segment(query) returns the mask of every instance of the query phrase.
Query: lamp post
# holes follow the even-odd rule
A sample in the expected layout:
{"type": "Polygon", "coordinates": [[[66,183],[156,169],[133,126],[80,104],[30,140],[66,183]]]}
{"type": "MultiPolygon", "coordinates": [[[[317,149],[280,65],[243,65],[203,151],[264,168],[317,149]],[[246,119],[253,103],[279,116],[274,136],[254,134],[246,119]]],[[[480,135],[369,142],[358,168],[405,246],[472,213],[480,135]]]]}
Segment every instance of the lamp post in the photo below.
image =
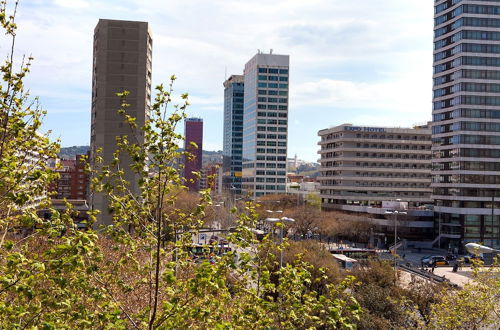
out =
{"type": "Polygon", "coordinates": [[[494,223],[495,205],[495,190],[493,190],[492,193],[491,212],[491,246],[493,249],[494,245],[494,236],[495,238],[494,231],[494,223]]]}
{"type": "MultiPolygon", "coordinates": [[[[279,223],[281,224],[280,233],[280,244],[284,243],[283,242],[283,227],[285,222],[292,223],[296,221],[292,218],[284,217],[280,218],[266,218],[265,221],[270,223],[272,224],[279,223]]],[[[282,268],[283,264],[283,249],[281,249],[280,252],[280,268],[282,268]]]]}
{"type": "MultiPolygon", "coordinates": [[[[224,201],[220,201],[213,205],[216,209],[216,217],[219,218],[220,216],[220,211],[223,206],[224,208],[224,201]]],[[[221,229],[222,227],[221,219],[215,219],[215,229],[221,229]]]]}
{"type": "MultiPolygon", "coordinates": [[[[275,210],[268,210],[270,209],[267,210],[265,211],[271,215],[274,213],[282,214],[283,212],[283,210],[279,210],[273,211],[275,210]]],[[[274,237],[274,229],[272,232],[272,237],[274,237]]],[[[267,218],[270,219],[275,219],[273,218],[267,218]]],[[[264,220],[267,221],[267,220],[268,219],[264,220]]]]}
{"type": "Polygon", "coordinates": [[[384,212],[387,214],[394,214],[394,255],[393,253],[394,259],[394,270],[396,270],[396,260],[397,242],[397,223],[398,214],[407,214],[407,212],[394,210],[395,211],[390,211],[388,210],[384,212]]]}

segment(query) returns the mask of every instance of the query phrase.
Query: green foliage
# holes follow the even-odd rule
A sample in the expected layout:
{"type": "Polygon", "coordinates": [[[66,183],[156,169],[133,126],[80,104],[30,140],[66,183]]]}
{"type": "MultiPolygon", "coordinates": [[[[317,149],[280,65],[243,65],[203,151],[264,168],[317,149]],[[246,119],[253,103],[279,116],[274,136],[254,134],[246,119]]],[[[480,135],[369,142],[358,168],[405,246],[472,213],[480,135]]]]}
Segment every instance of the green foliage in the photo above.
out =
{"type": "Polygon", "coordinates": [[[445,288],[422,280],[416,280],[411,283],[406,283],[397,277],[390,263],[381,261],[371,261],[366,268],[358,269],[352,273],[357,278],[358,282],[353,294],[363,309],[363,312],[358,323],[359,328],[380,329],[419,328],[426,328],[430,322],[431,314],[430,309],[432,305],[440,302],[441,291],[445,288]]]}
{"type": "MultiPolygon", "coordinates": [[[[27,215],[22,219],[33,224],[36,220],[36,216],[28,213],[33,211],[35,205],[45,201],[47,184],[57,176],[47,165],[47,160],[55,156],[59,148],[58,143],[51,143],[47,136],[39,133],[45,111],[40,109],[37,99],[30,100],[28,92],[24,88],[23,80],[29,72],[32,57],[22,59],[18,70],[14,70],[13,54],[0,67],[1,78],[0,87],[0,228],[2,235],[0,239],[0,248],[3,243],[8,230],[16,227],[19,223],[15,221],[22,208],[27,215]]],[[[6,3],[2,1],[0,5],[0,24],[6,33],[12,40],[12,48],[14,43],[16,28],[15,17],[7,13],[6,3]]]]}
{"type": "MultiPolygon", "coordinates": [[[[309,242],[289,243],[286,239],[280,245],[267,236],[261,241],[255,240],[251,229],[256,227],[258,216],[254,206],[248,202],[240,214],[235,214],[235,229],[226,236],[233,251],[199,263],[194,262],[188,252],[193,239],[214,209],[209,191],[202,191],[193,201],[193,195],[187,195],[180,172],[182,158],[191,156],[178,147],[183,137],[175,131],[189,105],[187,93],[181,95],[182,105],[172,105],[174,76],[167,87],[159,85],[149,118],[143,127],[139,127],[135,119],[127,114],[127,92],[120,93],[122,105],[118,112],[134,134],[117,137],[117,150],[111,164],[103,164],[101,157],[96,157],[97,166],[87,169],[92,172],[92,190],[108,195],[113,212],[114,225],[96,230],[79,231],[72,219],[74,212],[69,204],[63,213],[50,209],[46,187],[58,176],[46,163],[58,153],[59,144],[39,133],[45,113],[24,89],[23,80],[29,71],[31,57],[23,62],[15,72],[12,55],[0,68],[3,80],[0,86],[0,314],[0,328],[89,329],[169,329],[203,328],[228,329],[232,328],[305,329],[367,328],[375,329],[430,327],[451,329],[498,325],[498,274],[491,272],[477,275],[476,281],[461,290],[441,295],[435,286],[403,287],[397,283],[391,267],[383,263],[375,263],[346,277],[333,262],[329,254],[318,244],[309,242]],[[279,253],[285,252],[285,267],[279,268],[279,253]],[[133,161],[130,169],[122,167],[124,157],[133,161]],[[43,220],[38,214],[42,208],[51,218],[43,220]],[[130,192],[131,185],[136,185],[140,192],[137,196],[130,192]],[[136,181],[131,182],[128,172],[133,172],[136,181]]],[[[302,226],[305,233],[319,224],[329,223],[331,219],[320,219],[315,207],[304,207],[295,227],[302,226]]],[[[14,42],[16,28],[15,15],[9,15],[6,3],[0,1],[0,24],[14,42]]],[[[284,196],[280,208],[296,206],[296,199],[284,196]]],[[[263,199],[264,210],[273,209],[275,200],[263,199]]],[[[359,235],[359,228],[349,224],[352,235],[359,235]]],[[[92,211],[90,225],[99,211],[92,211]]]]}
{"type": "Polygon", "coordinates": [[[226,236],[233,250],[226,255],[214,258],[215,262],[194,263],[187,251],[192,244],[192,237],[203,224],[209,209],[214,207],[208,190],[199,194],[197,204],[186,208],[185,187],[177,169],[182,156],[190,156],[185,152],[180,153],[178,144],[182,137],[175,132],[178,124],[185,117],[185,110],[188,105],[186,94],[181,95],[182,105],[171,105],[174,77],[172,77],[168,90],[159,85],[150,118],[142,128],[135,126],[135,121],[126,115],[126,92],[121,94],[123,107],[119,111],[131,128],[145,137],[141,142],[132,136],[117,138],[118,147],[113,164],[103,164],[94,169],[93,188],[97,191],[106,193],[112,205],[115,225],[101,229],[107,236],[105,259],[101,262],[98,282],[115,301],[119,302],[122,313],[132,326],[140,328],[235,328],[351,327],[359,312],[359,306],[347,293],[352,284],[352,278],[338,284],[324,284],[322,292],[312,290],[309,283],[316,283],[325,277],[325,273],[300,260],[280,270],[273,254],[260,253],[276,245],[268,239],[258,243],[250,229],[256,227],[257,217],[253,205],[247,204],[243,213],[237,216],[235,230],[226,236]],[[132,160],[131,170],[137,175],[140,199],[128,192],[129,183],[125,178],[126,169],[120,168],[120,158],[125,155],[132,160]]]}
{"type": "MultiPolygon", "coordinates": [[[[101,255],[95,244],[97,237],[94,233],[77,232],[71,219],[72,209],[61,214],[50,209],[47,188],[57,175],[48,165],[49,160],[55,158],[59,149],[59,143],[50,141],[48,136],[40,133],[42,122],[46,112],[41,109],[37,99],[31,99],[25,88],[23,81],[29,72],[32,58],[23,58],[19,64],[14,63],[13,51],[0,67],[1,80],[0,87],[0,312],[0,328],[33,328],[37,326],[48,329],[57,328],[125,327],[116,304],[110,301],[105,292],[92,283],[92,278],[85,275],[95,273],[93,266],[101,255]],[[44,209],[46,214],[52,214],[50,221],[39,216],[44,209]]],[[[0,23],[5,33],[11,40],[13,50],[16,32],[15,14],[17,3],[10,9],[5,1],[0,1],[0,23]]]]}
{"type": "MultiPolygon", "coordinates": [[[[445,295],[442,302],[430,293],[417,295],[396,285],[392,271],[386,264],[375,264],[350,276],[344,278],[329,256],[318,244],[274,242],[269,236],[258,242],[250,229],[255,228],[258,218],[254,205],[248,203],[240,214],[235,215],[235,229],[226,236],[233,251],[199,263],[194,262],[188,252],[193,240],[213,207],[209,191],[202,191],[194,202],[186,203],[184,182],[179,173],[181,158],[191,156],[178,148],[183,136],[175,132],[177,125],[184,119],[188,103],[188,94],[181,94],[182,104],[172,105],[174,75],[168,87],[158,86],[149,121],[139,128],[135,119],[126,113],[128,92],[121,93],[122,107],[118,112],[134,134],[117,138],[118,149],[111,164],[103,164],[101,157],[96,157],[97,166],[87,169],[92,172],[92,190],[108,195],[113,212],[114,225],[97,230],[79,231],[73,220],[75,212],[69,204],[63,213],[50,209],[47,188],[57,175],[46,163],[56,157],[60,143],[50,141],[48,136],[39,133],[45,113],[24,89],[23,80],[29,72],[31,58],[24,60],[16,72],[12,54],[1,67],[0,105],[0,328],[87,329],[166,329],[207,328],[330,329],[418,327],[424,324],[440,328],[477,328],[483,325],[498,325],[498,275],[490,272],[477,277],[476,282],[463,290],[445,295]],[[130,169],[121,167],[123,156],[133,161],[130,169]],[[285,251],[285,267],[279,267],[278,254],[285,251]],[[133,183],[141,192],[136,196],[129,191],[133,183]],[[40,218],[39,213],[43,210],[51,219],[40,218]],[[130,170],[135,174],[136,182],[130,182],[130,170]]],[[[0,0],[0,24],[13,45],[16,33],[15,8],[10,16],[6,2],[0,0]]],[[[92,211],[89,226],[99,211],[92,211]]],[[[289,199],[287,205],[295,205],[296,199],[289,199]]]]}
{"type": "Polygon", "coordinates": [[[432,316],[430,324],[434,327],[442,329],[471,329],[498,328],[500,325],[500,272],[497,264],[489,268],[480,268],[479,265],[475,268],[472,280],[467,283],[462,290],[454,290],[444,293],[441,301],[432,306],[432,316]]]}

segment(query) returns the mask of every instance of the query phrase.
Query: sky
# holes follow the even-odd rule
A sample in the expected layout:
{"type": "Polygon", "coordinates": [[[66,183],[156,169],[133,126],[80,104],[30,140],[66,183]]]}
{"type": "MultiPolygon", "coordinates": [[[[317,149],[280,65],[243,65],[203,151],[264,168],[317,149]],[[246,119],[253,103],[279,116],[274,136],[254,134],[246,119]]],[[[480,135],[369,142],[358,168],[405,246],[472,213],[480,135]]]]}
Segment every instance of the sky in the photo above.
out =
{"type": "MultiPolygon", "coordinates": [[[[93,29],[100,18],[145,21],[150,22],[153,33],[153,85],[167,82],[172,73],[178,77],[174,88],[177,93],[189,93],[190,104],[187,115],[204,118],[204,150],[221,150],[223,131],[223,83],[226,76],[243,73],[244,64],[259,51],[290,55],[289,138],[288,156],[311,161],[318,161],[318,130],[346,123],[362,126],[388,126],[409,127],[431,120],[433,2],[421,0],[214,0],[21,0],[17,15],[18,30],[15,49],[16,57],[25,54],[34,56],[30,75],[26,81],[32,96],[39,97],[42,106],[48,111],[44,127],[52,132],[52,137],[61,139],[62,146],[89,145],[93,29]]],[[[5,57],[9,50],[4,36],[0,43],[0,55],[5,57]]]]}

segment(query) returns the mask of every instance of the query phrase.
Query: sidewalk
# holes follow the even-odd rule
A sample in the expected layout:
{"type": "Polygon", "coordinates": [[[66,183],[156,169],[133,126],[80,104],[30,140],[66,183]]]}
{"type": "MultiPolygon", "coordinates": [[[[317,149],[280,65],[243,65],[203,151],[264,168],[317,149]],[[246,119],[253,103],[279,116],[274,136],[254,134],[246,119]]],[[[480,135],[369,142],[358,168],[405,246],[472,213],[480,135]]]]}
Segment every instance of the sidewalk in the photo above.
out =
{"type": "Polygon", "coordinates": [[[441,276],[445,276],[451,283],[456,284],[460,287],[463,287],[467,283],[472,280],[472,271],[471,267],[464,267],[456,272],[452,272],[453,267],[438,267],[434,269],[434,274],[441,276]]]}

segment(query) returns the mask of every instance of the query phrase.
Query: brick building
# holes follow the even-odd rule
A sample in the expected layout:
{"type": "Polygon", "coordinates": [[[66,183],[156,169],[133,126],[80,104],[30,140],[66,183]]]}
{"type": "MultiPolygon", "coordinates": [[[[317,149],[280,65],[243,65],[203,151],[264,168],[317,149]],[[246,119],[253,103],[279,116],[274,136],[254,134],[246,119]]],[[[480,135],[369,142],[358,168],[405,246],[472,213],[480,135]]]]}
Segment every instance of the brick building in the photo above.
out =
{"type": "Polygon", "coordinates": [[[63,159],[59,161],[61,168],[56,170],[60,173],[60,178],[52,186],[50,190],[57,193],[52,197],[55,199],[63,199],[63,198],[75,200],[86,200],[89,187],[89,175],[84,171],[85,163],[82,161],[83,155],[77,155],[75,159],[63,159]]]}

